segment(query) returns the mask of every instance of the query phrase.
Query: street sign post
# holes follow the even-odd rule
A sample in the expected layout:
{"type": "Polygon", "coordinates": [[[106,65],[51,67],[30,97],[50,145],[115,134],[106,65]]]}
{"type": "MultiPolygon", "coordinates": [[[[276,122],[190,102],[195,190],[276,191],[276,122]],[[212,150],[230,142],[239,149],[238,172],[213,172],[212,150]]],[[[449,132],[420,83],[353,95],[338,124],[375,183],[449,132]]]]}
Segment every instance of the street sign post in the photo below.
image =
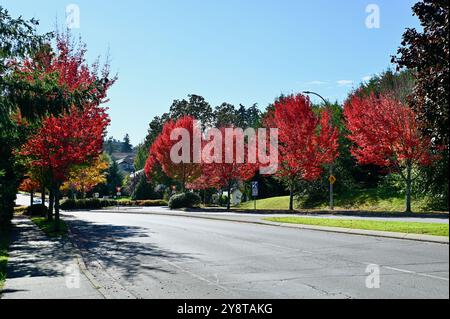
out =
{"type": "Polygon", "coordinates": [[[253,181],[255,182],[252,182],[252,196],[254,199],[254,208],[256,211],[256,199],[259,195],[259,183],[257,181],[253,181]]]}

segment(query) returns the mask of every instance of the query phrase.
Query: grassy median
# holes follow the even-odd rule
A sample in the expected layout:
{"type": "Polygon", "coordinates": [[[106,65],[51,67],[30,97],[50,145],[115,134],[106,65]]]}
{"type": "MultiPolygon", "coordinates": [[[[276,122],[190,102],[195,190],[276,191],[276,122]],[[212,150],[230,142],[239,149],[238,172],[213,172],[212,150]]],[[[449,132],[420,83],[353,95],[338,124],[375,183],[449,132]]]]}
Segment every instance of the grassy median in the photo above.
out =
{"type": "Polygon", "coordinates": [[[335,219],[316,218],[298,217],[282,217],[278,218],[266,218],[265,220],[274,222],[296,224],[333,227],[368,230],[383,231],[403,233],[418,234],[441,236],[449,236],[449,224],[435,223],[407,222],[381,221],[367,220],[335,219]]]}
{"type": "Polygon", "coordinates": [[[67,233],[67,226],[63,220],[59,220],[59,228],[60,229],[56,230],[56,222],[54,221],[48,221],[46,217],[40,217],[36,218],[31,219],[33,223],[37,225],[40,229],[50,237],[58,237],[65,236],[67,233]]]}
{"type": "Polygon", "coordinates": [[[10,229],[9,227],[7,228],[0,228],[0,295],[6,278],[6,274],[8,258],[8,249],[9,243],[10,229]]]}

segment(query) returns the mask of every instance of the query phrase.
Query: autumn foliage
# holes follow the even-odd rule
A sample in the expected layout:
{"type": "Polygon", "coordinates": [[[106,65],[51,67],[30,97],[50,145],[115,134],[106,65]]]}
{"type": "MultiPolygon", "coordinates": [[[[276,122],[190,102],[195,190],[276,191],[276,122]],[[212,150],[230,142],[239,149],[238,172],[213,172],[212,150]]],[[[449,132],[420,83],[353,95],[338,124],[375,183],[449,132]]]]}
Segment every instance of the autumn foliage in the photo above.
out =
{"type": "Polygon", "coordinates": [[[105,109],[101,107],[89,107],[82,111],[73,109],[72,112],[60,117],[51,116],[44,120],[42,128],[37,133],[32,136],[22,148],[21,154],[29,157],[31,166],[44,169],[52,181],[56,184],[61,185],[66,179],[69,173],[70,168],[74,165],[86,163],[97,158],[102,153],[103,140],[106,128],[109,123],[109,119],[105,109]]]}
{"type": "Polygon", "coordinates": [[[296,180],[304,180],[311,181],[319,178],[323,172],[324,165],[331,164],[338,155],[338,133],[337,129],[332,127],[330,115],[326,110],[317,115],[313,110],[312,104],[308,97],[299,94],[281,98],[275,102],[273,110],[269,112],[264,121],[267,127],[279,128],[279,169],[276,175],[287,183],[291,191],[290,209],[293,210],[293,189],[296,180]]]}
{"type": "Polygon", "coordinates": [[[351,151],[359,164],[373,164],[387,168],[400,174],[407,184],[407,211],[411,211],[410,195],[412,179],[412,169],[416,166],[426,166],[431,163],[433,156],[431,152],[431,139],[423,135],[413,110],[400,102],[387,96],[377,96],[373,94],[368,97],[360,97],[356,95],[345,104],[344,112],[347,122],[347,127],[350,132],[349,138],[355,145],[351,151]]]}
{"type": "Polygon", "coordinates": [[[177,121],[170,120],[166,122],[161,133],[156,139],[150,148],[149,159],[148,159],[145,167],[145,171],[148,177],[150,177],[156,165],[160,165],[165,174],[171,178],[180,182],[185,189],[187,183],[190,183],[200,176],[201,173],[199,163],[193,163],[193,154],[194,150],[193,145],[193,140],[197,129],[194,125],[194,118],[188,116],[182,118],[177,121]],[[172,139],[170,135],[178,129],[184,129],[189,133],[188,140],[190,142],[183,142],[182,136],[176,136],[172,139]],[[180,157],[180,161],[174,161],[171,157],[171,153],[172,149],[176,149],[179,144],[180,148],[177,155],[181,156],[184,154],[190,158],[185,160],[180,157]],[[184,145],[184,149],[180,147],[184,145]]]}

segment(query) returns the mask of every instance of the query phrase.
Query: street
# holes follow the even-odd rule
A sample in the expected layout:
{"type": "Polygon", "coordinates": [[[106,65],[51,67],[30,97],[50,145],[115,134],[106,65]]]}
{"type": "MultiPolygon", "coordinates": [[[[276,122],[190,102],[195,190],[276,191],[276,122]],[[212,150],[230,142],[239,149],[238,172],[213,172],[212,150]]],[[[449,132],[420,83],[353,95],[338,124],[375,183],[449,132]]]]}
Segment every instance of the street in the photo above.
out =
{"type": "Polygon", "coordinates": [[[103,289],[106,298],[298,298],[449,298],[449,245],[323,232],[225,221],[171,216],[85,212],[71,212],[63,214],[72,229],[72,239],[78,247],[90,273],[103,289]],[[380,288],[367,288],[369,265],[380,265],[380,288]]]}

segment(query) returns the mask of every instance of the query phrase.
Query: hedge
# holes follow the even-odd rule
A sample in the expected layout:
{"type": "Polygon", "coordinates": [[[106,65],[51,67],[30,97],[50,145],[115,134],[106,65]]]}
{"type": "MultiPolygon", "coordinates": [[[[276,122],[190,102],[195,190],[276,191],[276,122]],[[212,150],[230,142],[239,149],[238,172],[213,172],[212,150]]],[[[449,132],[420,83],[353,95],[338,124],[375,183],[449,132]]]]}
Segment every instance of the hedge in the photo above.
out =
{"type": "Polygon", "coordinates": [[[99,209],[107,207],[120,206],[128,206],[132,207],[134,206],[145,207],[166,206],[168,205],[167,201],[163,200],[149,200],[127,201],[106,200],[102,199],[85,199],[77,200],[69,199],[61,202],[61,209],[66,210],[80,210],[99,209]]]}
{"type": "Polygon", "coordinates": [[[194,193],[186,192],[188,193],[184,193],[173,195],[170,199],[168,204],[170,209],[188,208],[192,208],[197,207],[201,204],[201,200],[200,196],[194,193]]]}

